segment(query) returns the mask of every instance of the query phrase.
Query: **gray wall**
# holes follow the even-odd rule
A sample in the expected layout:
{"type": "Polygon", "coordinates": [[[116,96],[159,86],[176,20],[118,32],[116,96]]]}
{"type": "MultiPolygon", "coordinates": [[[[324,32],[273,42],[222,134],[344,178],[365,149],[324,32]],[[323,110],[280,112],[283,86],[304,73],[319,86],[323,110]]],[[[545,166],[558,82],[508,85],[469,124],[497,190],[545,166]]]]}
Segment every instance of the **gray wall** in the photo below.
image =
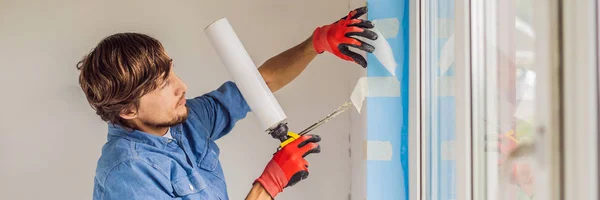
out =
{"type": "MultiPolygon", "coordinates": [[[[95,165],[106,137],[107,127],[88,105],[77,83],[78,72],[75,68],[76,62],[102,38],[115,32],[132,31],[147,33],[161,40],[175,61],[176,71],[189,87],[189,97],[200,95],[213,89],[230,78],[203,33],[203,28],[211,22],[222,17],[227,17],[257,64],[261,64],[272,56],[300,42],[310,35],[314,27],[340,19],[350,8],[348,0],[314,0],[292,1],[269,0],[171,1],[146,0],[128,1],[72,1],[66,0],[52,1],[0,0],[0,7],[0,109],[0,199],[91,199],[95,165]]],[[[358,66],[326,54],[318,57],[297,80],[275,94],[289,118],[291,129],[298,131],[319,119],[347,100],[362,69],[358,66]]],[[[351,114],[347,112],[314,131],[323,137],[321,154],[308,157],[311,174],[308,179],[282,193],[279,199],[347,199],[351,188],[351,175],[350,144],[351,114]]],[[[231,199],[243,199],[255,178],[259,176],[277,146],[277,142],[261,130],[256,118],[251,114],[241,121],[230,135],[219,141],[222,152],[221,158],[224,168],[231,199]]]]}

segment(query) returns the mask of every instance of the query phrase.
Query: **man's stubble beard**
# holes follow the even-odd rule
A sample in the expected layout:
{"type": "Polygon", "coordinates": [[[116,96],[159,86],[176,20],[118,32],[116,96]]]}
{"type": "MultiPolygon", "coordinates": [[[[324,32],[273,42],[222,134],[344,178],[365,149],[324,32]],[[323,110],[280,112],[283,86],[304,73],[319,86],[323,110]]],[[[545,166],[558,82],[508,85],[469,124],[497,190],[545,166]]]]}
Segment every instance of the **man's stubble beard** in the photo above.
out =
{"type": "Polygon", "coordinates": [[[186,111],[183,115],[175,117],[175,118],[170,121],[164,122],[142,121],[144,122],[141,123],[143,123],[147,126],[157,128],[166,128],[174,126],[182,123],[186,120],[189,114],[189,107],[188,109],[187,105],[184,105],[186,109],[186,111]]]}

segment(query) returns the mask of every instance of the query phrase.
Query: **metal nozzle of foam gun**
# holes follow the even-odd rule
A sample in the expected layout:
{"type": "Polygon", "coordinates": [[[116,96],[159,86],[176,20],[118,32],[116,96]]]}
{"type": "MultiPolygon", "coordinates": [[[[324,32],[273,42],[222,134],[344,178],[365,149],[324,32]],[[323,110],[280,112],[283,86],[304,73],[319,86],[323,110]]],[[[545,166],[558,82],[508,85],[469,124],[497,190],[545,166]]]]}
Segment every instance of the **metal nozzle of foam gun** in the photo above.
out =
{"type": "Polygon", "coordinates": [[[282,142],[286,141],[289,138],[288,133],[289,129],[287,125],[287,123],[283,122],[284,123],[280,123],[272,129],[267,130],[272,137],[281,141],[282,142]]]}

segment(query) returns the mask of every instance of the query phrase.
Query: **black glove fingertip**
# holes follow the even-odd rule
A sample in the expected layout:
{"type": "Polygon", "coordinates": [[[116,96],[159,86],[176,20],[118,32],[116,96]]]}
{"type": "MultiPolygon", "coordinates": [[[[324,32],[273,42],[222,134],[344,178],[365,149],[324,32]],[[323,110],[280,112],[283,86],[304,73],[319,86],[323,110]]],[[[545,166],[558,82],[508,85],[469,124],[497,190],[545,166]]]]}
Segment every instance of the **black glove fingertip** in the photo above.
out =
{"type": "Polygon", "coordinates": [[[360,17],[368,12],[368,9],[365,5],[364,7],[360,7],[354,10],[355,11],[357,12],[352,16],[352,19],[356,19],[360,17]]]}
{"type": "Polygon", "coordinates": [[[360,65],[362,66],[360,67],[367,68],[367,62],[365,61],[361,63],[357,63],[360,65]]]}
{"type": "Polygon", "coordinates": [[[356,48],[358,48],[365,51],[369,53],[373,53],[375,51],[375,47],[370,44],[366,43],[362,41],[361,40],[361,45],[356,48]]]}
{"type": "Polygon", "coordinates": [[[358,23],[351,24],[347,25],[350,27],[354,26],[356,27],[369,29],[374,28],[374,24],[370,21],[366,20],[362,20],[358,23]]]}
{"type": "Polygon", "coordinates": [[[357,55],[358,56],[354,57],[355,61],[356,62],[364,68],[368,67],[367,66],[367,62],[366,59],[362,56],[357,54],[357,55]]]}
{"type": "Polygon", "coordinates": [[[310,150],[303,154],[302,158],[303,156],[303,158],[312,153],[319,153],[321,152],[321,148],[319,144],[317,147],[310,150]]]}
{"type": "Polygon", "coordinates": [[[352,46],[358,48],[363,48],[363,51],[365,47],[368,48],[368,46],[365,46],[366,43],[362,42],[363,45],[359,46],[346,44],[340,44],[338,47],[338,48],[342,54],[349,56],[355,62],[365,68],[367,67],[367,62],[365,58],[361,55],[355,52],[353,52],[349,50],[349,46],[352,46]]]}
{"type": "Polygon", "coordinates": [[[349,32],[345,34],[345,37],[349,37],[356,36],[362,37],[367,39],[374,40],[378,39],[378,35],[374,32],[370,30],[366,29],[363,29],[363,32],[349,32]]]}
{"type": "Polygon", "coordinates": [[[320,135],[318,135],[314,134],[316,135],[311,135],[311,138],[308,140],[312,140],[314,142],[320,142],[321,140],[321,139],[320,135]]]}
{"type": "Polygon", "coordinates": [[[296,173],[295,173],[290,179],[288,183],[285,187],[289,187],[294,185],[300,181],[306,179],[308,177],[309,173],[308,171],[300,171],[296,173]]]}
{"type": "Polygon", "coordinates": [[[321,137],[318,135],[307,135],[310,136],[307,140],[303,141],[299,144],[298,143],[298,148],[300,148],[304,146],[310,142],[317,143],[315,142],[319,142],[321,141],[321,137]]]}
{"type": "Polygon", "coordinates": [[[357,64],[359,64],[361,67],[366,68],[367,66],[367,62],[365,58],[357,54],[359,56],[353,57],[353,58],[357,64]]]}

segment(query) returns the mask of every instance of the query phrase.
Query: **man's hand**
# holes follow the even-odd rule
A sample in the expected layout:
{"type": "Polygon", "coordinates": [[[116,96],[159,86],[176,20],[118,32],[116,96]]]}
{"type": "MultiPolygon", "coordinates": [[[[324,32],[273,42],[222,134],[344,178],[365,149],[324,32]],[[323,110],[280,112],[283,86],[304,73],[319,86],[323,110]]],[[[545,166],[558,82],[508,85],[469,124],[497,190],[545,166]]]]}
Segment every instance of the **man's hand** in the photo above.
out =
{"type": "Polygon", "coordinates": [[[320,147],[317,143],[322,139],[317,135],[305,135],[284,146],[282,149],[275,153],[272,159],[267,165],[263,173],[256,181],[261,184],[271,197],[275,198],[276,195],[283,191],[284,188],[291,186],[306,178],[309,174],[308,169],[308,162],[303,158],[309,154],[320,152],[320,147]]]}
{"type": "Polygon", "coordinates": [[[332,24],[316,28],[313,34],[313,45],[317,53],[321,53],[325,51],[332,53],[342,59],[355,62],[359,64],[364,68],[367,66],[367,62],[365,58],[358,53],[350,51],[348,47],[354,47],[372,54],[374,47],[358,39],[351,37],[352,36],[358,36],[373,40],[377,40],[377,34],[370,30],[367,30],[374,27],[371,21],[358,19],[361,16],[367,13],[367,7],[361,7],[350,12],[349,15],[339,20],[332,24]]]}

